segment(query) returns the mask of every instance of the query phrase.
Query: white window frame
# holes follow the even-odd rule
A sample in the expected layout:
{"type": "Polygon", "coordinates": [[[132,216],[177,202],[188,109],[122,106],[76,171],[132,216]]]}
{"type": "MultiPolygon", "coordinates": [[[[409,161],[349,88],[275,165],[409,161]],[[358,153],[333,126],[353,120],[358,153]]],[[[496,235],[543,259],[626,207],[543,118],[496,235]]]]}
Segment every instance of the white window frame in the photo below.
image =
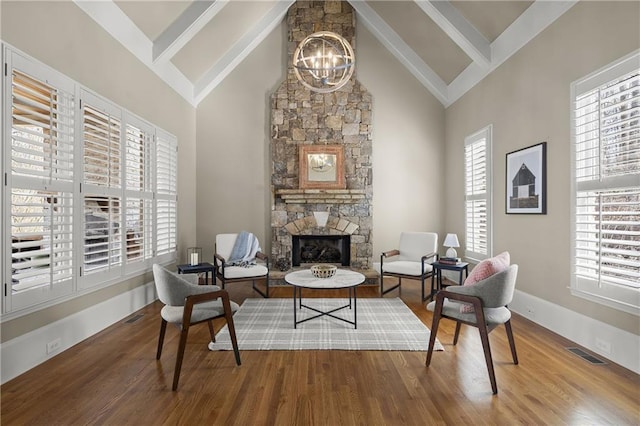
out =
{"type": "MultiPolygon", "coordinates": [[[[177,137],[146,121],[35,59],[2,42],[3,68],[7,70],[2,80],[2,140],[12,141],[12,73],[14,68],[46,84],[73,94],[73,150],[73,178],[63,182],[53,182],[45,176],[41,179],[20,176],[12,172],[13,143],[3,143],[0,160],[3,181],[1,202],[2,224],[0,231],[2,238],[1,272],[3,287],[1,321],[13,319],[115,284],[149,271],[153,263],[175,263],[177,251],[177,137]],[[65,227],[69,221],[72,231],[71,278],[60,284],[49,284],[22,292],[13,292],[12,269],[11,195],[14,187],[44,191],[64,191],[72,201],[72,214],[70,219],[65,219],[65,227]],[[127,263],[126,229],[121,226],[120,264],[104,272],[83,276],[82,269],[84,258],[84,194],[119,198],[121,214],[120,225],[127,223],[125,216],[127,200],[143,200],[148,211],[144,213],[146,246],[143,258],[127,263]],[[121,151],[119,169],[119,184],[108,186],[86,185],[84,179],[83,150],[84,145],[82,107],[82,102],[88,102],[94,107],[104,108],[119,115],[122,130],[120,137],[121,151]],[[135,166],[131,170],[145,175],[143,188],[128,188],[126,170],[126,128],[130,125],[142,132],[145,146],[144,161],[149,163],[137,170],[135,166]],[[169,200],[170,244],[162,255],[157,254],[155,244],[156,227],[155,220],[156,200],[157,196],[169,200]],[[162,135],[163,143],[172,146],[168,152],[171,171],[170,188],[157,194],[156,134],[162,135]]],[[[49,201],[41,201],[37,205],[37,212],[43,211],[39,206],[49,207],[49,201]]],[[[27,149],[28,145],[20,145],[18,149],[27,149]]],[[[38,194],[40,200],[47,195],[38,194]]],[[[29,143],[25,135],[24,144],[29,143]]],[[[26,171],[33,166],[25,166],[26,171]]],[[[36,148],[35,154],[41,152],[36,148]]]]}
{"type": "Polygon", "coordinates": [[[492,223],[493,219],[492,210],[493,185],[492,138],[492,126],[491,124],[465,138],[464,145],[464,152],[465,194],[465,258],[476,263],[492,256],[492,232],[493,228],[492,223]],[[471,147],[480,144],[483,140],[485,143],[485,158],[484,163],[475,168],[481,170],[484,165],[485,190],[479,192],[473,189],[473,183],[470,183],[467,178],[468,167],[474,168],[474,165],[468,165],[467,154],[467,150],[471,147]],[[482,240],[482,237],[477,235],[478,231],[471,229],[474,225],[469,223],[469,215],[474,213],[469,209],[468,203],[481,203],[484,201],[486,208],[486,227],[485,250],[481,250],[480,244],[475,244],[473,240],[482,240]],[[475,238],[470,238],[470,234],[476,234],[475,238]]]}
{"type": "Polygon", "coordinates": [[[570,87],[571,115],[570,127],[571,131],[571,249],[570,292],[574,295],[622,311],[640,316],[640,289],[609,282],[598,274],[598,279],[590,279],[577,273],[577,236],[578,228],[577,219],[579,194],[589,191],[608,191],[640,188],[640,174],[629,174],[610,177],[602,176],[598,179],[578,182],[576,169],[577,165],[577,134],[576,129],[577,123],[576,112],[577,106],[576,99],[581,96],[633,72],[640,70],[640,49],[572,83],[570,87]]]}

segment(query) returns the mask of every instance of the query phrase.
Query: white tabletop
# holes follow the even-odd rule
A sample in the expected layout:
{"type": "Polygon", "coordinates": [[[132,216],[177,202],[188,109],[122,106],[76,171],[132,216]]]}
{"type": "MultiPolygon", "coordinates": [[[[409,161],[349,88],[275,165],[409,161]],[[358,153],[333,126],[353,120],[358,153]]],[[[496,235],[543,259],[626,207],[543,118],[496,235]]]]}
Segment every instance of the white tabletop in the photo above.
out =
{"type": "Polygon", "coordinates": [[[290,284],[298,287],[322,289],[333,289],[353,287],[365,281],[365,276],[361,273],[345,269],[338,269],[335,274],[335,275],[329,278],[317,278],[311,273],[310,268],[289,273],[284,277],[285,281],[290,284]]]}

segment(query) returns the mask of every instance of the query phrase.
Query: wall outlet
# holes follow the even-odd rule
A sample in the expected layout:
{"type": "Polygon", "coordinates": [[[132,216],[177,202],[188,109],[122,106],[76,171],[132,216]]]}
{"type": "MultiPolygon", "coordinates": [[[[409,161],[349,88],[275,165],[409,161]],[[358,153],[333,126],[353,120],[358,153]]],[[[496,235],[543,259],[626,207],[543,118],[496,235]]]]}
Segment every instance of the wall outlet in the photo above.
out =
{"type": "Polygon", "coordinates": [[[46,348],[47,354],[50,354],[60,349],[61,345],[61,338],[58,338],[48,343],[47,344],[46,348]]]}
{"type": "Polygon", "coordinates": [[[525,307],[527,315],[531,318],[535,318],[535,311],[533,307],[531,306],[527,306],[525,307]]]}
{"type": "Polygon", "coordinates": [[[609,355],[611,352],[611,343],[605,340],[596,337],[595,342],[596,349],[600,351],[605,354],[609,355]]]}

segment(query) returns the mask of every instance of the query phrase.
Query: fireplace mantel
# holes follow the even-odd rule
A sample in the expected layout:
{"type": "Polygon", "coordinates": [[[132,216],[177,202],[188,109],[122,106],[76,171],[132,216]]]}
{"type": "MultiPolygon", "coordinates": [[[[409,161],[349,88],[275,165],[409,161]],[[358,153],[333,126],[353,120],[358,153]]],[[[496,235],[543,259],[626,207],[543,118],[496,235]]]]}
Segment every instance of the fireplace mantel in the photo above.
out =
{"type": "Polygon", "coordinates": [[[338,204],[358,203],[365,199],[366,195],[366,189],[277,189],[274,193],[286,203],[293,204],[325,203],[338,204]]]}

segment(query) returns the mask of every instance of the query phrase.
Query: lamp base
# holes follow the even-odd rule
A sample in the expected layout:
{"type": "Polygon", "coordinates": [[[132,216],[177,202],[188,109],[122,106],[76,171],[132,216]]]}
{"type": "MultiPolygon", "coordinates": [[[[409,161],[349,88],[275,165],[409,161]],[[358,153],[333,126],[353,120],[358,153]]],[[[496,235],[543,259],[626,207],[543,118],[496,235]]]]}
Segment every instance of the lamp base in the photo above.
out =
{"type": "Polygon", "coordinates": [[[446,253],[446,257],[451,258],[457,258],[457,251],[452,247],[451,247],[447,249],[446,253]]]}

